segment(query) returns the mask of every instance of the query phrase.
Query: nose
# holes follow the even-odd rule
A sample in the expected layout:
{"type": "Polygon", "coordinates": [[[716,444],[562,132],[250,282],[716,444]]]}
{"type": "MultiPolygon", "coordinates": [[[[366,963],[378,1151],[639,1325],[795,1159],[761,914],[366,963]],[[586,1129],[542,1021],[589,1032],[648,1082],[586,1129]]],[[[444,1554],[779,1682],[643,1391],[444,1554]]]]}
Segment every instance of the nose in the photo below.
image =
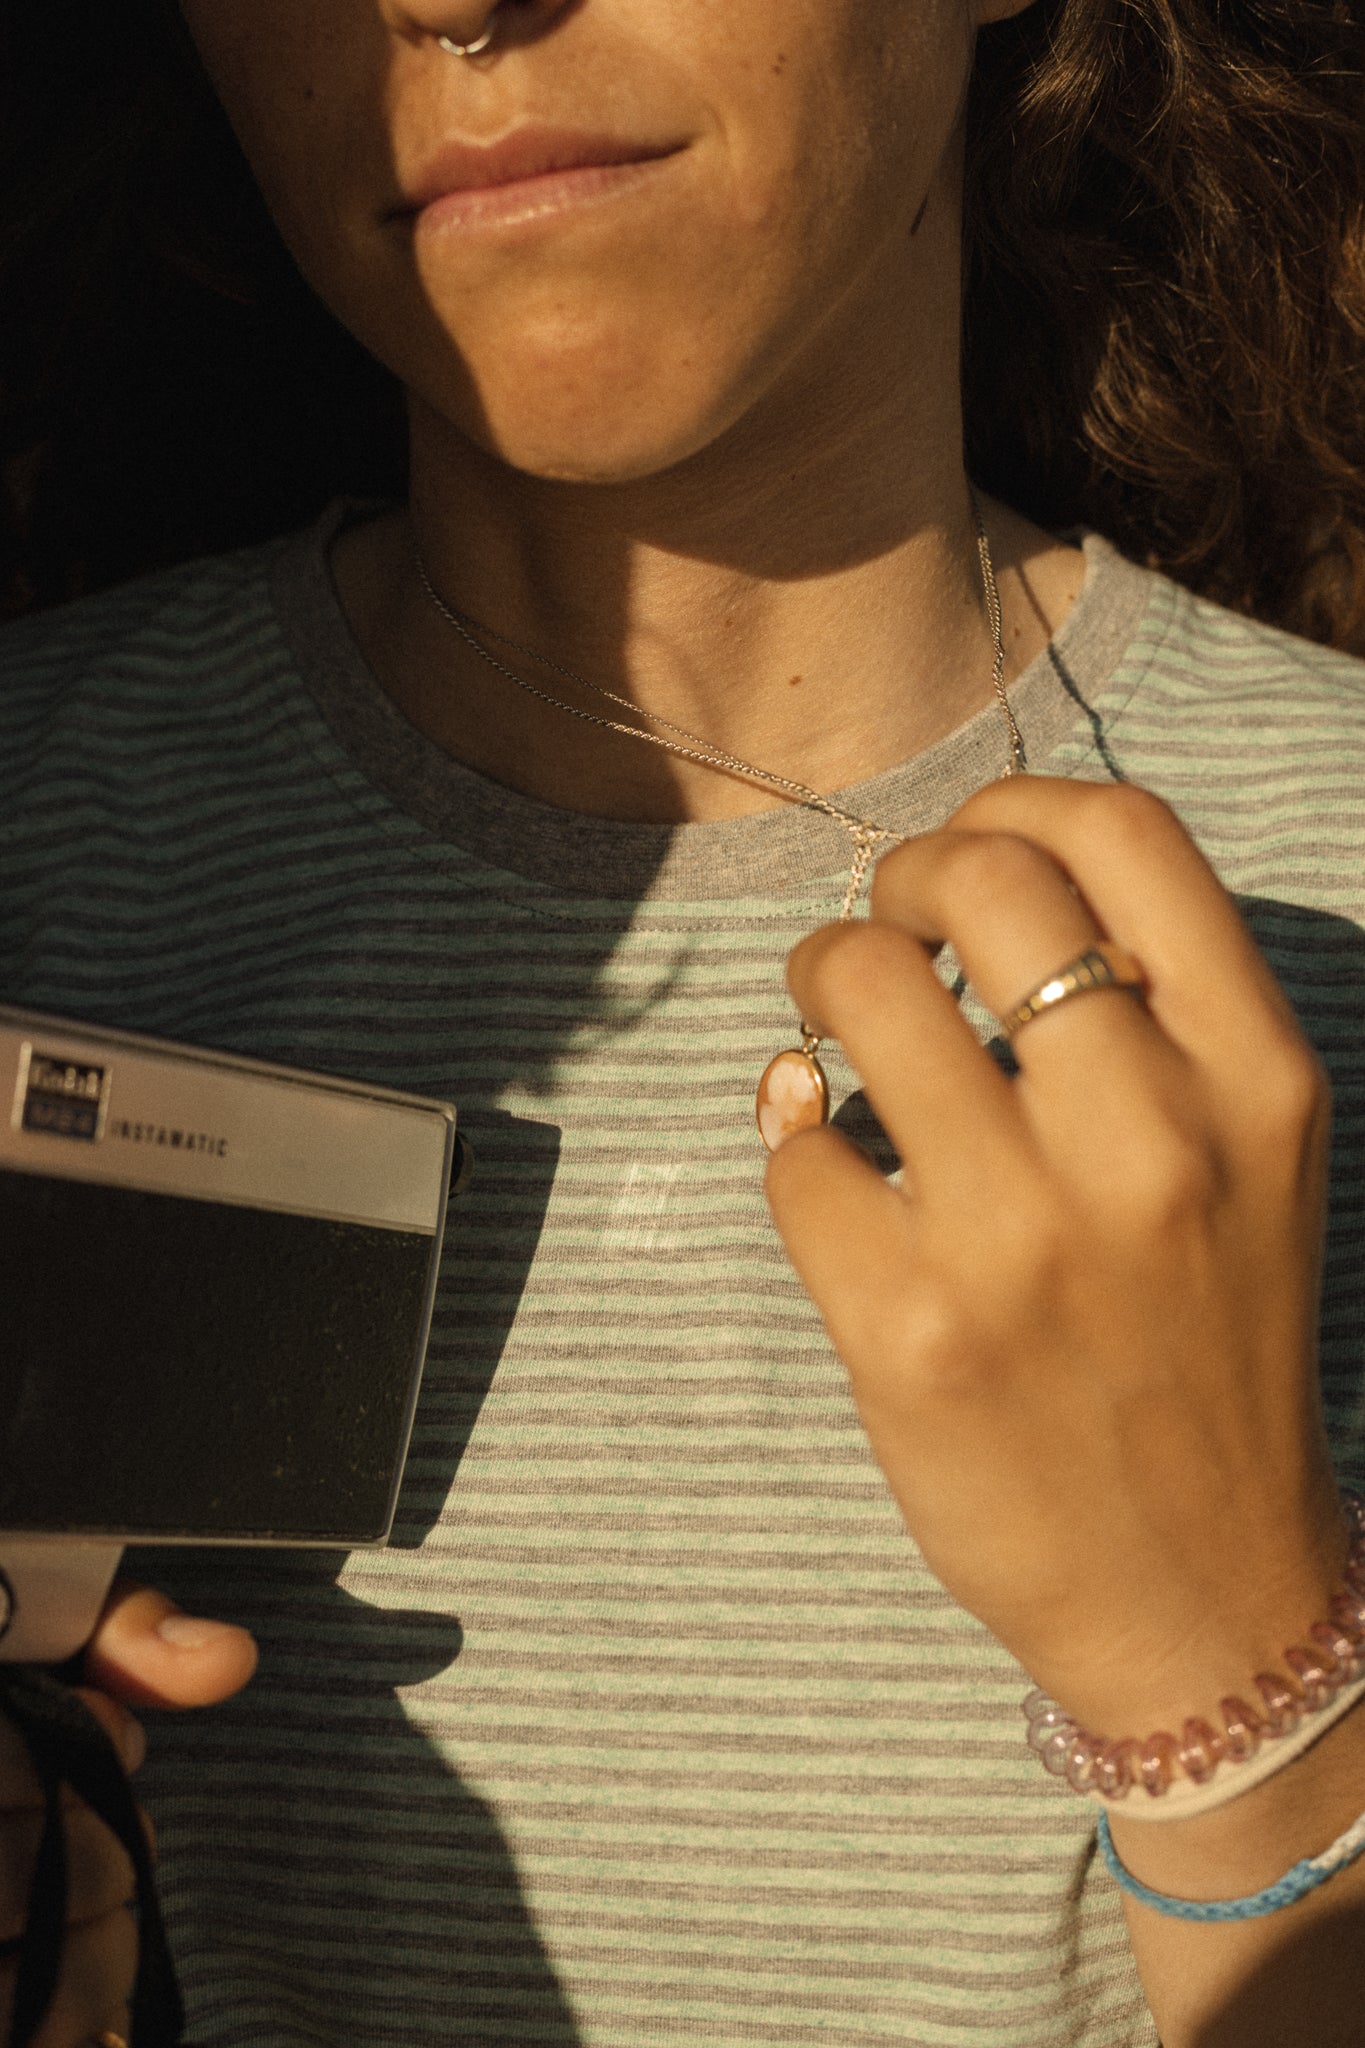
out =
{"type": "Polygon", "coordinates": [[[467,56],[494,55],[501,49],[540,37],[558,17],[581,6],[583,0],[401,0],[401,4],[386,4],[384,11],[389,14],[396,32],[412,40],[430,38],[450,54],[467,56]]]}
{"type": "Polygon", "coordinates": [[[404,0],[404,4],[389,5],[386,0],[383,11],[390,16],[391,25],[400,36],[413,41],[430,39],[447,42],[456,49],[470,49],[487,38],[486,48],[495,37],[498,25],[496,18],[503,11],[499,0],[404,0]]]}
{"type": "Polygon", "coordinates": [[[463,57],[473,57],[484,53],[492,45],[497,27],[495,15],[490,15],[475,35],[464,29],[437,36],[439,47],[450,54],[463,57]]]}

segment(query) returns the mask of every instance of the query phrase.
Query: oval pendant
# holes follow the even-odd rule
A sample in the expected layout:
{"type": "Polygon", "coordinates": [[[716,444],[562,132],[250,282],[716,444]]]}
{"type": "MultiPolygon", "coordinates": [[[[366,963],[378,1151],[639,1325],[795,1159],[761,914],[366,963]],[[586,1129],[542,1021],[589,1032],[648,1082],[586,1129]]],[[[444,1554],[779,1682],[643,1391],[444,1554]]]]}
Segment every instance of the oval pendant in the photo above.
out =
{"type": "Polygon", "coordinates": [[[756,1119],[760,1135],[769,1152],[776,1151],[785,1140],[799,1130],[824,1125],[829,1116],[829,1089],[825,1074],[814,1053],[794,1048],[779,1053],[763,1072],[756,1095],[756,1119]]]}

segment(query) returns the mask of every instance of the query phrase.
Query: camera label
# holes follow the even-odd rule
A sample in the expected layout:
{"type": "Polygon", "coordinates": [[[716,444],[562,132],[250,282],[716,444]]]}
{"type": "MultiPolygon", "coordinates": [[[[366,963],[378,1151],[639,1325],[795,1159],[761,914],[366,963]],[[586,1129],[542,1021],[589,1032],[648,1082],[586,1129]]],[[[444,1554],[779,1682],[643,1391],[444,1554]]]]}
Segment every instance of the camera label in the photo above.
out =
{"type": "Polygon", "coordinates": [[[104,1066],[72,1062],[31,1047],[20,1071],[16,1124],[24,1130],[93,1143],[102,1136],[107,1093],[108,1070],[104,1066]]]}
{"type": "Polygon", "coordinates": [[[11,1009],[0,1002],[0,1197],[12,1174],[29,1174],[427,1235],[442,1227],[454,1139],[454,1110],[445,1103],[210,1050],[11,1009]]]}

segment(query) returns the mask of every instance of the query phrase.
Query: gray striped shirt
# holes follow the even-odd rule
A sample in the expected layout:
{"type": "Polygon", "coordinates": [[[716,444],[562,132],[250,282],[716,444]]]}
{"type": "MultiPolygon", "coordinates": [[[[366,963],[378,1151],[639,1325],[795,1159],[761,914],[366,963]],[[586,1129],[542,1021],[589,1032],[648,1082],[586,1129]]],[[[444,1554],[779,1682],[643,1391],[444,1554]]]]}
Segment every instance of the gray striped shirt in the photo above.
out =
{"type": "MultiPolygon", "coordinates": [[[[445,758],[408,726],[364,669],[328,582],[324,527],[295,542],[196,565],[8,630],[0,641],[0,987],[7,999],[455,1098],[480,1164],[448,1232],[431,1353],[393,1549],[360,1555],[181,1554],[149,1565],[187,1602],[250,1624],[263,1644],[261,1675],[238,1701],[155,1726],[144,1788],[160,1832],[164,1892],[197,2042],[208,2048],[496,2048],[801,2048],[1151,2048],[1154,2038],[1086,1806],[1040,1772],[1021,1743],[1023,1673],[925,1571],[872,1462],[837,1365],[767,1221],[751,1107],[757,1072],[794,1033],[781,970],[790,944],[837,909],[848,855],[839,829],[800,809],[670,829],[574,817],[504,790],[445,758]]],[[[1172,800],[1237,893],[1334,1074],[1338,1138],[1323,1370],[1342,1465],[1360,1466],[1365,1070],[1365,667],[1206,606],[1090,539],[1085,588],[1054,643],[1012,691],[1035,771],[1145,782],[1172,800]]],[[[846,794],[850,808],[906,832],[932,827],[1005,763],[999,714],[989,710],[923,756],[846,794]]],[[[842,1124],[865,1133],[866,1113],[836,1052],[829,1063],[842,1124]]]]}

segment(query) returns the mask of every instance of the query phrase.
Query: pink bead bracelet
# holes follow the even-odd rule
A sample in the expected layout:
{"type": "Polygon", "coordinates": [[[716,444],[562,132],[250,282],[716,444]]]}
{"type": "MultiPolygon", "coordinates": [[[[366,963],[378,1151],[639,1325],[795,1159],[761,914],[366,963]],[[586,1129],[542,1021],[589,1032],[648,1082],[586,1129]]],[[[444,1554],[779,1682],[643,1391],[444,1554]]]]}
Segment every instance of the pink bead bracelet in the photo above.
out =
{"type": "MultiPolygon", "coordinates": [[[[1342,1696],[1365,1679],[1365,1500],[1353,1492],[1342,1496],[1351,1542],[1342,1590],[1331,1601],[1329,1619],[1316,1622],[1306,1631],[1314,1648],[1296,1645],[1282,1652],[1289,1674],[1261,1671],[1253,1680],[1260,1702],[1254,1707],[1240,1695],[1220,1699],[1221,1730],[1200,1716],[1187,1717],[1178,1736],[1160,1730],[1144,1738],[1113,1739],[1087,1731],[1042,1691],[1032,1691],[1024,1701],[1029,1743],[1049,1772],[1065,1779],[1074,1790],[1110,1801],[1122,1800],[1137,1785],[1158,1800],[1183,1776],[1194,1787],[1205,1787],[1221,1763],[1247,1764],[1266,1743],[1297,1734],[1301,1739],[1288,1746],[1283,1759],[1286,1763],[1317,1734],[1316,1716],[1326,1725],[1347,1702],[1342,1696]]],[[[1255,1779],[1269,1775],[1277,1764],[1264,1757],[1255,1779]]],[[[1188,1795],[1176,1802],[1187,1811],[1194,1802],[1188,1795]]],[[[1216,1796],[1198,1801],[1199,1806],[1221,1803],[1216,1796]]]]}

